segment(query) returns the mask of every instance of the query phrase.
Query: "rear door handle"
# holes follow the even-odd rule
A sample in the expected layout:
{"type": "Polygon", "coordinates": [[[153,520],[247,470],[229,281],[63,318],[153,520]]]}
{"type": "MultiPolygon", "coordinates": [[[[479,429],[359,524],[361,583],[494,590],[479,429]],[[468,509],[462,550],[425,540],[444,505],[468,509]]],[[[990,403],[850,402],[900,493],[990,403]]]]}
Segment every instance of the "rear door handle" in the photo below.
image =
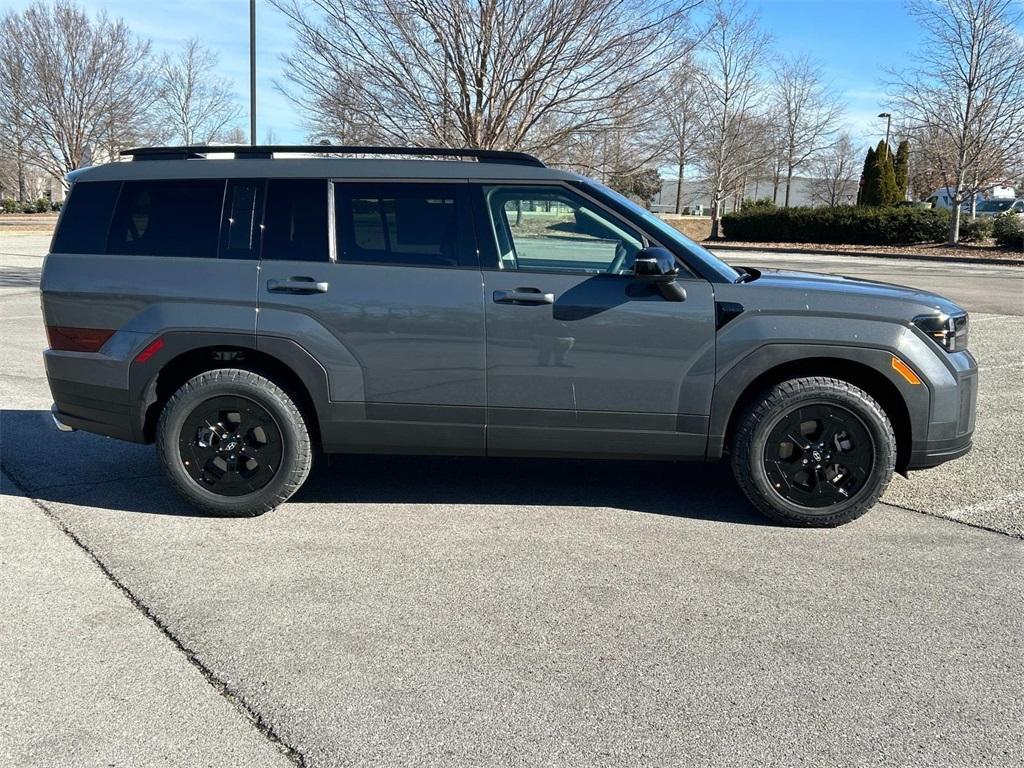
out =
{"type": "Polygon", "coordinates": [[[329,283],[324,281],[317,281],[313,278],[308,276],[295,276],[282,280],[270,279],[267,283],[267,288],[268,292],[306,295],[316,293],[326,293],[329,287],[329,283]]]}
{"type": "Polygon", "coordinates": [[[539,289],[533,288],[518,288],[510,291],[498,290],[493,292],[493,301],[497,303],[528,305],[554,304],[554,293],[542,293],[539,289]]]}

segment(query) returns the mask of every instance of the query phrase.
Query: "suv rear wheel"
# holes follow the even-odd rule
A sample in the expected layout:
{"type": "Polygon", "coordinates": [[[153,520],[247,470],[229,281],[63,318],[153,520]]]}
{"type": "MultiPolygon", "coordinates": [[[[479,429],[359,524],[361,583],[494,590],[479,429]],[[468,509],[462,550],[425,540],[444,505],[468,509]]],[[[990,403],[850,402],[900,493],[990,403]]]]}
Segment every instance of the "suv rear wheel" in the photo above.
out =
{"type": "Polygon", "coordinates": [[[896,439],[890,422],[881,406],[865,391],[845,381],[831,378],[812,377],[789,380],[776,385],[751,404],[741,418],[732,447],[732,468],[738,484],[757,509],[770,518],[792,524],[808,526],[836,526],[854,520],[872,508],[892,478],[896,457],[896,439]]]}
{"type": "Polygon", "coordinates": [[[183,497],[201,510],[215,515],[244,516],[259,514],[274,508],[292,496],[309,475],[312,459],[312,448],[305,420],[292,398],[272,381],[251,371],[236,369],[217,369],[197,375],[177,390],[164,407],[157,426],[156,440],[159,459],[170,482],[183,497]]]}

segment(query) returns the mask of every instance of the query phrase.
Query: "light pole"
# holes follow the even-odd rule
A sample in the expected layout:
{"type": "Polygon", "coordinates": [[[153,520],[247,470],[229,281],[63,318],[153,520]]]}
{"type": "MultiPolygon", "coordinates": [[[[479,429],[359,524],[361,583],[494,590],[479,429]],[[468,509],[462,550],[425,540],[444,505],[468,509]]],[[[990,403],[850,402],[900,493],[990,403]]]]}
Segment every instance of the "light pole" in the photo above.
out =
{"type": "Polygon", "coordinates": [[[878,115],[879,118],[884,118],[887,120],[887,124],[885,142],[886,152],[888,153],[889,149],[888,144],[890,135],[891,119],[892,115],[890,114],[892,113],[884,112],[878,115]]]}
{"type": "Polygon", "coordinates": [[[250,145],[256,145],[256,0],[250,0],[250,145]]]}

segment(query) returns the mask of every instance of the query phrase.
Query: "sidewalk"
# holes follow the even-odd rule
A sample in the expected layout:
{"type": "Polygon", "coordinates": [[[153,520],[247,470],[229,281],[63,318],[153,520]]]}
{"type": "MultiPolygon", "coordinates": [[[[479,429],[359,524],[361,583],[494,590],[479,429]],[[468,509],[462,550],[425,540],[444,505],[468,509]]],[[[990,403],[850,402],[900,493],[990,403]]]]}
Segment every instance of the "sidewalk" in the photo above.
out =
{"type": "Polygon", "coordinates": [[[817,247],[813,245],[769,243],[749,243],[704,241],[700,244],[714,252],[727,251],[791,254],[798,254],[879,258],[899,260],[917,260],[944,263],[981,264],[1007,266],[1024,266],[1024,253],[1018,254],[1012,251],[1002,251],[1006,257],[968,254],[954,255],[946,253],[930,253],[899,248],[889,249],[838,245],[830,247],[817,247]]]}

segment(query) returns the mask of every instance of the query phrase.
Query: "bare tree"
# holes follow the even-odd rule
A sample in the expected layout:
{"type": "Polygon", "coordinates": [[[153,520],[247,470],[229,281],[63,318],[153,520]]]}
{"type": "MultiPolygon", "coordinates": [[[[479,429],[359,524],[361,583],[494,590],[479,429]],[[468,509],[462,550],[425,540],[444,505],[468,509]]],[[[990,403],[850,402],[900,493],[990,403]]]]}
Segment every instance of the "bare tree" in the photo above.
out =
{"type": "Polygon", "coordinates": [[[692,57],[686,56],[674,66],[670,73],[663,93],[666,157],[677,169],[675,204],[675,214],[681,214],[683,205],[683,190],[686,168],[695,158],[698,135],[697,112],[700,101],[702,74],[692,57]]]}
{"type": "Polygon", "coordinates": [[[3,167],[5,192],[14,189],[18,202],[25,202],[27,198],[27,176],[30,159],[28,148],[29,135],[26,119],[26,75],[23,62],[18,56],[12,56],[11,46],[0,44],[0,83],[7,92],[0,99],[0,155],[3,159],[3,167]]]}
{"type": "Polygon", "coordinates": [[[241,116],[241,109],[234,94],[230,80],[217,76],[218,56],[203,45],[197,37],[185,41],[177,55],[164,54],[157,70],[157,98],[154,104],[153,115],[157,124],[162,128],[161,140],[181,143],[186,145],[214,143],[227,140],[234,122],[241,116]]]}
{"type": "Polygon", "coordinates": [[[939,174],[952,194],[953,206],[948,240],[955,244],[959,239],[961,205],[994,180],[1004,176],[1024,146],[1024,40],[1018,28],[1023,15],[1017,0],[914,0],[908,5],[924,31],[927,56],[919,58],[928,64],[916,70],[895,75],[894,87],[902,110],[918,131],[916,146],[919,160],[939,174]]]}
{"type": "Polygon", "coordinates": [[[814,178],[811,184],[811,196],[814,203],[833,207],[851,203],[856,199],[861,162],[856,148],[849,134],[843,131],[831,146],[817,154],[811,163],[814,173],[814,178]]]}
{"type": "Polygon", "coordinates": [[[780,121],[780,135],[781,152],[779,167],[785,175],[785,207],[789,207],[793,175],[796,171],[803,167],[819,152],[826,148],[833,142],[842,109],[823,81],[821,66],[803,54],[784,58],[774,71],[774,96],[780,121]]]}
{"type": "Polygon", "coordinates": [[[623,0],[481,0],[471,3],[445,0],[271,0],[290,20],[299,42],[296,51],[284,58],[287,94],[312,114],[312,136],[354,141],[369,139],[413,145],[431,144],[520,149],[547,155],[564,151],[577,133],[592,133],[628,116],[645,118],[644,105],[657,94],[651,85],[685,46],[688,12],[701,0],[637,0],[628,3],[623,0]]]}
{"type": "Polygon", "coordinates": [[[766,158],[763,124],[756,119],[765,106],[762,72],[771,38],[761,29],[758,17],[748,12],[741,0],[718,0],[714,10],[711,30],[701,43],[705,76],[702,80],[701,139],[701,162],[706,172],[711,195],[711,239],[719,239],[724,202],[744,181],[749,173],[763,164],[766,158]]]}
{"type": "Polygon", "coordinates": [[[67,0],[57,0],[52,4],[37,2],[20,13],[8,12],[0,21],[0,61],[18,62],[25,79],[20,83],[12,83],[7,69],[0,71],[0,114],[8,124],[20,109],[26,136],[26,150],[32,163],[58,178],[78,167],[93,154],[115,152],[142,133],[142,120],[151,103],[151,80],[145,67],[150,45],[136,38],[121,20],[112,21],[102,12],[93,19],[67,0]]]}

